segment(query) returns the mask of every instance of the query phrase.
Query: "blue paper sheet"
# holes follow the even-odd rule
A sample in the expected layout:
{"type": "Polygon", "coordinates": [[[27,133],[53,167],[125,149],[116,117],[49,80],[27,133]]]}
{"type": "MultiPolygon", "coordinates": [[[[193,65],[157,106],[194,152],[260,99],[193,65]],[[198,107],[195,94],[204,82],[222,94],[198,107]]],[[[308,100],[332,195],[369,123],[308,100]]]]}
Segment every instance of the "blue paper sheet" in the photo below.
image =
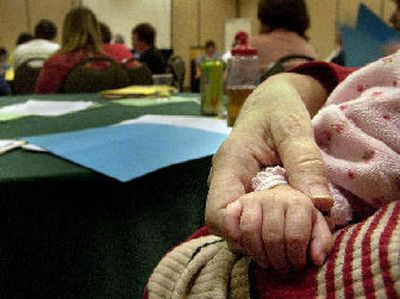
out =
{"type": "Polygon", "coordinates": [[[383,48],[382,47],[382,43],[374,39],[368,34],[356,29],[351,28],[347,26],[342,26],[340,29],[341,38],[343,43],[343,47],[345,54],[345,58],[346,66],[358,67],[363,66],[380,58],[384,56],[383,48]]]}
{"type": "Polygon", "coordinates": [[[357,24],[356,26],[357,30],[364,32],[370,35],[374,39],[382,43],[382,45],[392,40],[400,39],[400,33],[386,24],[380,17],[375,14],[364,4],[360,4],[358,12],[357,20],[357,24]]]}
{"type": "Polygon", "coordinates": [[[125,182],[145,174],[170,165],[214,154],[227,135],[196,129],[166,125],[146,124],[134,124],[83,130],[81,131],[21,138],[24,140],[44,148],[56,155],[121,181],[125,182]]]}

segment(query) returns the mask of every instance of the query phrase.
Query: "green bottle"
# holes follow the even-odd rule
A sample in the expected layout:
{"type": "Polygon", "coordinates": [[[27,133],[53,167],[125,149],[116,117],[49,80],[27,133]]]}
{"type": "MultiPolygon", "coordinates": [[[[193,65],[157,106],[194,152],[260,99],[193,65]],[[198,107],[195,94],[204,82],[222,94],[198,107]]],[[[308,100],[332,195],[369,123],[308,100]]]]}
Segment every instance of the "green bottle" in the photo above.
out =
{"type": "Polygon", "coordinates": [[[207,115],[217,115],[222,112],[223,108],[223,81],[224,65],[223,61],[219,60],[206,60],[200,65],[201,75],[200,83],[201,101],[201,113],[207,115]]]}

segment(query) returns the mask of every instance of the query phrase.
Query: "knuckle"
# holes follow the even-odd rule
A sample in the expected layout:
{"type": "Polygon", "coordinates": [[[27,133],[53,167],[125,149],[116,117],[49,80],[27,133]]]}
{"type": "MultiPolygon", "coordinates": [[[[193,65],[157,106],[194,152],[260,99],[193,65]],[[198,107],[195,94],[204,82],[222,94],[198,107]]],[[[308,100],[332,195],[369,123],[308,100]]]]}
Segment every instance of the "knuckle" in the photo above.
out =
{"type": "Polygon", "coordinates": [[[296,233],[289,233],[286,239],[287,246],[290,246],[294,248],[304,247],[308,240],[308,236],[305,235],[298,232],[296,233]]]}
{"type": "Polygon", "coordinates": [[[242,217],[241,221],[240,222],[240,226],[239,224],[240,230],[244,233],[250,233],[254,232],[257,228],[256,222],[253,217],[242,217]]]}
{"type": "Polygon", "coordinates": [[[269,248],[275,248],[278,246],[283,245],[283,243],[284,243],[282,238],[280,235],[273,233],[268,233],[266,237],[265,239],[264,237],[266,247],[269,248]]]}
{"type": "Polygon", "coordinates": [[[311,172],[315,174],[316,175],[324,175],[328,172],[323,161],[319,153],[316,157],[314,153],[310,153],[300,156],[296,164],[294,165],[293,170],[299,173],[307,173],[311,172]]]}
{"type": "Polygon", "coordinates": [[[252,192],[242,195],[239,199],[239,200],[243,205],[247,207],[248,206],[251,204],[256,202],[257,198],[256,192],[252,192]]]}

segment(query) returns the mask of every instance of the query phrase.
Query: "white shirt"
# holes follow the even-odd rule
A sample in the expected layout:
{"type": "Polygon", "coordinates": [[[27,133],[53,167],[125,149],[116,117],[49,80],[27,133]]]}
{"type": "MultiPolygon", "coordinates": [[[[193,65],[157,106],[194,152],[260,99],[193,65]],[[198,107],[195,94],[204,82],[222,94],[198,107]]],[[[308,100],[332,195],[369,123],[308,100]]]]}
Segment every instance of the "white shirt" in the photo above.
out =
{"type": "Polygon", "coordinates": [[[42,58],[46,59],[54,53],[60,48],[59,44],[47,40],[41,39],[35,39],[20,45],[14,50],[14,69],[16,69],[19,65],[28,60],[32,58],[42,58]]]}

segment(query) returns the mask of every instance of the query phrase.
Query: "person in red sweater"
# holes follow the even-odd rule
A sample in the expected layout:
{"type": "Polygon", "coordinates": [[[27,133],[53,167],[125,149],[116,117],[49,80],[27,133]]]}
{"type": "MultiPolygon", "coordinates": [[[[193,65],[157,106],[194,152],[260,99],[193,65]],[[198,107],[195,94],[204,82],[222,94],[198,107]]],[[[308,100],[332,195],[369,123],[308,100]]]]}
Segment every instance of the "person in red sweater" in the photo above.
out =
{"type": "Polygon", "coordinates": [[[102,37],[103,47],[103,51],[120,63],[123,63],[127,61],[133,57],[132,53],[131,52],[128,47],[123,44],[117,43],[111,44],[112,34],[110,29],[106,24],[101,22],[100,25],[100,29],[102,37]]]}
{"type": "Polygon", "coordinates": [[[69,72],[75,64],[86,58],[93,56],[109,56],[103,52],[99,26],[96,16],[90,9],[80,6],[69,11],[65,17],[63,25],[62,41],[60,50],[46,61],[41,71],[35,86],[35,93],[57,93],[61,91],[63,83],[69,72]]]}

